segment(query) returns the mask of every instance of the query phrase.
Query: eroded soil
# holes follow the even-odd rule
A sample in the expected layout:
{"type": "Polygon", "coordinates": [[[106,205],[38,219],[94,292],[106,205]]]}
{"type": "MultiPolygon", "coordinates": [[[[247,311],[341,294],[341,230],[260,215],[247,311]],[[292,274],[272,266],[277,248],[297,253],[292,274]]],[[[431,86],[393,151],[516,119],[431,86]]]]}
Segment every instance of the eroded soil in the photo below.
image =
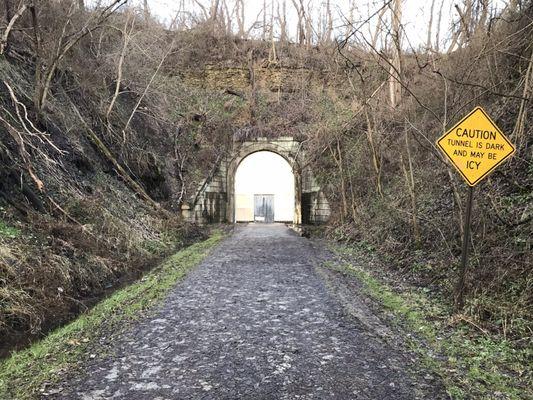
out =
{"type": "Polygon", "coordinates": [[[62,384],[60,393],[46,398],[97,400],[102,399],[396,399],[443,399],[447,397],[439,380],[421,369],[414,358],[403,350],[387,327],[367,304],[368,300],[354,287],[343,283],[341,278],[321,268],[319,263],[329,256],[326,250],[297,235],[282,225],[251,225],[237,227],[234,234],[224,241],[208,258],[171,292],[162,307],[112,340],[112,355],[93,359],[84,367],[84,373],[62,384]]]}

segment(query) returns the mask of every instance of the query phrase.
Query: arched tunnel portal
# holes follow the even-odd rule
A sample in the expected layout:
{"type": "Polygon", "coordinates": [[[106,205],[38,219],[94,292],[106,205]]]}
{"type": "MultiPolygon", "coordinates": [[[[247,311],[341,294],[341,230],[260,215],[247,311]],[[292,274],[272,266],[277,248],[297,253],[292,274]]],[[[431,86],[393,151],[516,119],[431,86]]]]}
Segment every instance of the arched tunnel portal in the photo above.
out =
{"type": "Polygon", "coordinates": [[[182,215],[191,222],[204,223],[236,222],[235,203],[235,177],[238,167],[245,158],[255,153],[265,151],[274,153],[285,159],[290,166],[294,177],[294,214],[292,222],[297,225],[304,224],[321,224],[328,220],[330,213],[329,205],[326,198],[317,184],[309,167],[302,167],[304,156],[300,143],[291,137],[282,137],[274,139],[259,138],[242,142],[235,142],[230,156],[220,162],[212,175],[205,180],[196,193],[194,198],[182,206],[182,215]]]}

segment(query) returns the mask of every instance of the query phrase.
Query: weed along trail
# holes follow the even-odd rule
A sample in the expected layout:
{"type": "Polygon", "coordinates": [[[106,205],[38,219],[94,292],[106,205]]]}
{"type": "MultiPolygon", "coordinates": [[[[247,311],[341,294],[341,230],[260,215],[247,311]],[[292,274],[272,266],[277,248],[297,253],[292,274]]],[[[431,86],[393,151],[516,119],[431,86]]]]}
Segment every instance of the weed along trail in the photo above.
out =
{"type": "Polygon", "coordinates": [[[382,333],[378,324],[368,323],[376,319],[366,307],[350,312],[335,291],[318,264],[327,256],[325,251],[281,225],[271,224],[236,226],[234,232],[179,284],[172,289],[162,306],[115,337],[108,350],[88,361],[82,372],[62,383],[60,390],[53,391],[45,398],[95,400],[102,399],[377,399],[443,399],[447,397],[439,380],[420,370],[417,361],[382,333]]]}

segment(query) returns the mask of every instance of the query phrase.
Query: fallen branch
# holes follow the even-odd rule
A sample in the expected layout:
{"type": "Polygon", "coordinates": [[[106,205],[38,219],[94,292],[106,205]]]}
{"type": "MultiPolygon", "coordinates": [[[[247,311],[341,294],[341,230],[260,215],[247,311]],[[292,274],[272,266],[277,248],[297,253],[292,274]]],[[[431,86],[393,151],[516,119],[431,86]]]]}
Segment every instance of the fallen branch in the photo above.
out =
{"type": "Polygon", "coordinates": [[[138,195],[156,209],[160,209],[159,204],[153,200],[137,182],[133,180],[120,164],[118,162],[107,147],[91,128],[82,116],[78,109],[73,103],[67,95],[72,108],[75,113],[84,127],[89,138],[106,158],[110,161],[119,175],[130,187],[138,195]]]}
{"type": "Polygon", "coordinates": [[[456,320],[454,319],[460,320],[467,323],[471,325],[483,333],[484,335],[489,336],[489,333],[484,329],[477,324],[470,318],[466,316],[463,314],[457,314],[451,319],[456,320]]]}
{"type": "Polygon", "coordinates": [[[28,114],[26,106],[18,100],[13,90],[9,84],[3,79],[3,84],[5,85],[9,92],[19,121],[22,126],[27,134],[31,136],[37,137],[42,143],[46,143],[49,145],[60,154],[66,154],[66,152],[58,148],[48,137],[49,135],[39,130],[28,117],[28,114]],[[20,111],[21,107],[23,111],[23,116],[20,111]],[[28,124],[31,129],[28,128],[28,124]]]}
{"type": "Polygon", "coordinates": [[[57,208],[63,215],[72,222],[80,226],[83,232],[84,232],[93,237],[95,237],[95,235],[88,231],[85,226],[73,217],[70,215],[58,204],[49,196],[47,196],[47,198],[53,206],[57,208]]]}
{"type": "Polygon", "coordinates": [[[26,148],[25,142],[22,136],[22,134],[5,119],[0,115],[0,120],[4,125],[11,136],[14,139],[18,146],[20,156],[28,173],[34,182],[38,189],[38,190],[42,192],[44,188],[44,184],[36,174],[34,171],[33,166],[30,160],[30,156],[26,148]]]}

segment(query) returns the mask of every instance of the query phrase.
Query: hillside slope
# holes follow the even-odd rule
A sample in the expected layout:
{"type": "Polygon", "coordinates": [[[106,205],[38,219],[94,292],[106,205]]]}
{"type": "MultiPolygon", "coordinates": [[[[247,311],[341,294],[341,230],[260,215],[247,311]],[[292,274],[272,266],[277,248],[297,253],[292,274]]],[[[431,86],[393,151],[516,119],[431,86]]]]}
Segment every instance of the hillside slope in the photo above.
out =
{"type": "Polygon", "coordinates": [[[460,252],[466,186],[444,161],[433,144],[439,136],[476,105],[482,105],[516,145],[516,156],[475,189],[472,266],[467,277],[467,298],[462,313],[483,331],[513,340],[517,346],[527,346],[531,339],[532,207],[533,170],[531,157],[532,136],[532,6],[530,2],[497,20],[461,48],[447,54],[410,49],[404,53],[401,83],[402,102],[390,105],[390,67],[387,54],[370,50],[356,42],[304,47],[289,43],[269,43],[216,33],[202,24],[185,31],[172,31],[127,9],[112,13],[107,10],[73,11],[53,2],[39,11],[38,40],[27,34],[36,30],[30,13],[24,14],[11,34],[7,50],[0,57],[0,218],[0,336],[5,350],[23,338],[34,337],[72,317],[121,282],[136,276],[176,245],[185,243],[199,232],[179,220],[180,207],[227,152],[234,141],[254,137],[294,136],[304,143],[311,165],[334,210],[326,235],[376,251],[390,269],[451,305],[460,252]]]}

